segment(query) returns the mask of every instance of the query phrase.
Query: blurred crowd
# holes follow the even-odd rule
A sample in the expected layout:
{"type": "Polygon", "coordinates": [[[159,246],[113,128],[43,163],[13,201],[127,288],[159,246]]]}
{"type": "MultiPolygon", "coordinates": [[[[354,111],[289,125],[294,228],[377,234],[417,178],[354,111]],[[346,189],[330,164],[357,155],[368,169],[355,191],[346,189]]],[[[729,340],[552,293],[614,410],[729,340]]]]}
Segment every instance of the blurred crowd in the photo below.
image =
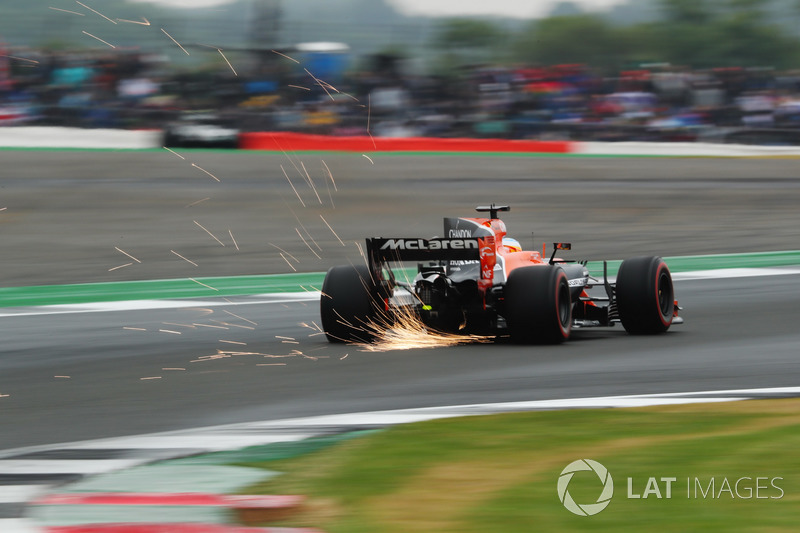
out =
{"type": "Polygon", "coordinates": [[[641,65],[613,76],[601,75],[586,65],[504,67],[478,64],[440,75],[405,75],[402,59],[378,55],[360,63],[362,67],[320,72],[271,53],[248,59],[248,68],[236,73],[230,63],[177,73],[164,57],[134,50],[74,53],[0,49],[0,125],[24,124],[122,128],[164,128],[203,112],[203,119],[243,131],[296,131],[341,135],[369,133],[378,136],[414,136],[618,140],[722,140],[768,144],[800,144],[800,72],[778,72],[768,68],[733,68],[696,70],[665,64],[641,65]]]}

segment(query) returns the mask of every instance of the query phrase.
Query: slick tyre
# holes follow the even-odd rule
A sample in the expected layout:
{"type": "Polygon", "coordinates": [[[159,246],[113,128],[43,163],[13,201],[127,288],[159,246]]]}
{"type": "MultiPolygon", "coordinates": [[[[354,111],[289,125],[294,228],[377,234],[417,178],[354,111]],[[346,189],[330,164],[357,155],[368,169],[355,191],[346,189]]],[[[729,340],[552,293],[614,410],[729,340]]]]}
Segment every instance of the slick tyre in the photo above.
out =
{"type": "Polygon", "coordinates": [[[523,343],[552,344],[563,342],[570,337],[572,323],[570,291],[567,276],[561,267],[548,265],[517,268],[511,272],[506,283],[504,292],[505,308],[505,315],[512,341],[523,343]]]}
{"type": "Polygon", "coordinates": [[[660,257],[648,256],[628,259],[622,262],[617,277],[615,292],[619,316],[626,331],[632,334],[641,335],[659,334],[667,331],[672,323],[674,312],[674,290],[670,272],[666,264],[660,257]]]}
{"type": "Polygon", "coordinates": [[[371,342],[372,336],[367,325],[374,322],[378,315],[380,299],[375,284],[372,280],[369,270],[365,265],[345,265],[332,267],[327,273],[323,283],[320,305],[322,326],[329,342],[371,342]]]}

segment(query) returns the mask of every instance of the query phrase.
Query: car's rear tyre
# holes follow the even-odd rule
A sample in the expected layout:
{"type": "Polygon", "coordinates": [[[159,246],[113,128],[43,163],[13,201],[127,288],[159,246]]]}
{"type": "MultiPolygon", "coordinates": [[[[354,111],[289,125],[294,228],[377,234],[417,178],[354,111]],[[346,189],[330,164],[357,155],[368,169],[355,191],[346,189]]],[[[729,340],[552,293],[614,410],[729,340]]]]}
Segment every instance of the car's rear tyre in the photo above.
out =
{"type": "Polygon", "coordinates": [[[615,292],[618,311],[621,322],[627,332],[641,335],[662,333],[668,330],[672,322],[674,314],[674,291],[671,275],[665,262],[660,257],[647,256],[628,259],[622,262],[617,277],[615,292]]]}
{"type": "Polygon", "coordinates": [[[320,306],[322,325],[329,342],[371,342],[373,336],[368,324],[374,324],[379,314],[381,300],[378,295],[378,291],[366,265],[344,265],[332,267],[327,273],[323,283],[320,306]]]}
{"type": "Polygon", "coordinates": [[[552,344],[562,342],[570,337],[572,323],[570,291],[567,276],[559,266],[543,265],[518,268],[510,273],[504,289],[505,315],[511,337],[514,342],[552,344]]]}

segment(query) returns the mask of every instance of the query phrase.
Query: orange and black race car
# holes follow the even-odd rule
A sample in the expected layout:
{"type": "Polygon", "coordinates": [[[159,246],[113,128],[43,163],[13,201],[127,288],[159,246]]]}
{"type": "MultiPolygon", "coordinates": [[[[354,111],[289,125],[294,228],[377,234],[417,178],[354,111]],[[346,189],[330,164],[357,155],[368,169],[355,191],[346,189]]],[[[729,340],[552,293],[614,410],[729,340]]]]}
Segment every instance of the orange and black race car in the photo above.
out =
{"type": "Polygon", "coordinates": [[[369,238],[366,242],[367,265],[335,266],[327,272],[322,289],[321,304],[322,325],[330,342],[370,342],[376,332],[392,324],[398,316],[411,314],[433,330],[454,333],[510,336],[512,340],[525,343],[559,343],[569,338],[573,328],[608,327],[620,323],[630,334],[659,334],[684,321],[679,316],[670,271],[661,257],[645,256],[623,260],[614,282],[609,280],[605,261],[603,280],[592,278],[584,262],[567,261],[556,257],[557,252],[571,249],[569,243],[555,243],[550,258],[537,251],[523,251],[518,241],[507,236],[504,222],[497,217],[499,212],[509,211],[510,207],[491,205],[476,208],[478,212],[489,212],[489,218],[444,218],[444,238],[369,238]],[[413,281],[404,282],[396,279],[392,263],[419,262],[413,281]]]}

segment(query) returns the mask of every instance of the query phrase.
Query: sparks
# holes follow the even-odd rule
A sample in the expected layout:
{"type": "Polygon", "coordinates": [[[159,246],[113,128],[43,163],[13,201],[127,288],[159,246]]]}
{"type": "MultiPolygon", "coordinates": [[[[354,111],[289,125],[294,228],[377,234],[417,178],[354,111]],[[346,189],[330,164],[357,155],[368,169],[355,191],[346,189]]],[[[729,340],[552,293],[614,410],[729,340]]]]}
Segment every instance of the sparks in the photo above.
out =
{"type": "Polygon", "coordinates": [[[222,181],[211,173],[192,162],[191,166],[200,170],[208,175],[218,182],[222,181]]]}
{"type": "Polygon", "coordinates": [[[188,51],[176,40],[167,32],[162,28],[161,27],[161,31],[179,47],[187,56],[190,55],[188,51]]]}
{"type": "Polygon", "coordinates": [[[76,0],[76,3],[89,10],[110,22],[116,25],[118,23],[113,20],[95,10],[79,1],[76,0]]]}
{"type": "Polygon", "coordinates": [[[40,62],[35,60],[25,58],[9,55],[0,55],[0,57],[6,57],[10,59],[32,63],[37,64],[41,63],[40,62]]]}
{"type": "Polygon", "coordinates": [[[187,208],[192,207],[208,200],[210,200],[210,197],[207,197],[189,204],[185,206],[187,208]]]}
{"type": "Polygon", "coordinates": [[[334,190],[338,192],[338,188],[337,187],[334,179],[332,173],[327,165],[323,159],[322,163],[325,168],[330,179],[334,187],[334,190]]]}
{"type": "Polygon", "coordinates": [[[234,74],[234,75],[238,77],[238,75],[236,71],[228,59],[220,48],[217,48],[218,51],[228,65],[231,70],[234,74]]]}
{"type": "Polygon", "coordinates": [[[198,323],[193,323],[194,326],[212,328],[220,329],[229,330],[230,328],[222,326],[206,324],[198,323]]]}
{"type": "Polygon", "coordinates": [[[172,334],[181,335],[182,333],[177,331],[164,329],[159,329],[158,331],[160,332],[172,334]]]}
{"type": "Polygon", "coordinates": [[[334,100],[333,96],[331,94],[328,90],[326,86],[330,86],[329,84],[325,83],[324,83],[310,72],[307,68],[304,68],[305,72],[310,76],[313,78],[317,85],[319,85],[326,93],[332,101],[334,100]]]}
{"type": "Polygon", "coordinates": [[[321,259],[321,258],[316,252],[309,244],[299,231],[299,229],[295,228],[296,231],[298,235],[301,239],[306,245],[313,254],[319,259],[321,259]]]}
{"type": "Polygon", "coordinates": [[[85,14],[83,13],[68,10],[54,7],[49,7],[49,9],[67,13],[80,16],[85,16],[85,14]]]}
{"type": "Polygon", "coordinates": [[[122,328],[125,330],[142,331],[148,331],[144,328],[134,327],[126,327],[128,326],[122,328]]]}
{"type": "Polygon", "coordinates": [[[215,291],[219,291],[220,290],[209,285],[203,283],[193,278],[187,278],[190,280],[200,285],[213,290],[215,291]]]}
{"type": "Polygon", "coordinates": [[[307,91],[310,91],[311,89],[307,87],[295,85],[291,85],[291,84],[287,86],[289,87],[299,89],[307,91]]]}
{"type": "Polygon", "coordinates": [[[281,251],[279,254],[290,267],[292,270],[296,272],[297,270],[289,261],[284,255],[281,251]]]}
{"type": "Polygon", "coordinates": [[[277,50],[270,50],[274,53],[292,61],[298,64],[300,63],[299,61],[289,56],[276,51],[277,50]]]}
{"type": "Polygon", "coordinates": [[[71,376],[61,375],[57,375],[53,377],[55,378],[64,379],[71,379],[71,376]]]}
{"type": "Polygon", "coordinates": [[[164,149],[170,152],[183,160],[186,160],[186,158],[173,150],[165,146],[163,146],[164,149]]]}
{"type": "Polygon", "coordinates": [[[253,330],[256,329],[252,326],[248,326],[239,324],[235,324],[227,322],[217,321],[219,323],[225,326],[227,326],[239,328],[244,329],[253,330]]]}
{"type": "Polygon", "coordinates": [[[120,22],[122,22],[140,25],[146,26],[150,26],[151,25],[149,21],[144,17],[142,17],[142,21],[137,21],[117,18],[116,20],[120,22]]]}
{"type": "Polygon", "coordinates": [[[240,251],[238,244],[232,233],[232,232],[229,228],[228,232],[233,243],[237,251],[240,251]]]}
{"type": "Polygon", "coordinates": [[[291,254],[285,250],[272,243],[266,243],[269,245],[277,249],[285,254],[293,260],[298,263],[300,262],[298,259],[291,254]]]}
{"type": "Polygon", "coordinates": [[[325,224],[333,234],[339,241],[344,248],[345,244],[340,238],[330,225],[320,213],[320,217],[325,224]]]}
{"type": "Polygon", "coordinates": [[[223,343],[233,344],[240,345],[247,345],[247,343],[243,342],[227,340],[219,339],[218,342],[223,343]]]}
{"type": "Polygon", "coordinates": [[[231,312],[226,310],[222,311],[226,313],[239,319],[249,323],[255,326],[259,324],[255,322],[247,319],[231,312]]]}
{"type": "Polygon", "coordinates": [[[153,376],[151,377],[143,377],[139,379],[141,380],[153,380],[162,379],[162,376],[153,376]]]}
{"type": "Polygon", "coordinates": [[[185,371],[186,369],[187,368],[177,367],[165,367],[167,368],[162,368],[162,371],[185,371]]]}
{"type": "Polygon", "coordinates": [[[200,266],[198,264],[188,259],[177,252],[173,251],[175,250],[170,250],[171,252],[172,253],[184,260],[197,267],[198,266],[200,266]]]}
{"type": "Polygon", "coordinates": [[[195,219],[193,222],[207,233],[222,246],[225,247],[226,245],[212,233],[198,222],[195,219]]]}
{"type": "Polygon", "coordinates": [[[342,360],[343,360],[349,356],[349,352],[348,354],[346,354],[339,359],[342,360]]]}
{"type": "Polygon", "coordinates": [[[492,336],[453,334],[429,329],[409,306],[398,306],[395,313],[385,315],[375,320],[371,320],[364,324],[363,329],[371,334],[374,342],[366,343],[353,343],[366,352],[379,352],[425,348],[432,348],[452,346],[473,343],[486,343],[494,341],[492,336]]]}
{"type": "Polygon", "coordinates": [[[124,264],[113,267],[108,269],[108,272],[114,271],[120,269],[133,265],[134,264],[129,262],[124,264]]]}
{"type": "Polygon", "coordinates": [[[307,182],[312,189],[316,196],[320,205],[324,205],[319,195],[311,177],[305,166],[301,160],[301,167],[305,175],[307,182]]]}
{"type": "Polygon", "coordinates": [[[135,257],[128,253],[117,247],[115,247],[116,250],[126,256],[138,263],[141,263],[141,261],[135,257]]]}
{"type": "Polygon", "coordinates": [[[306,207],[306,205],[296,189],[284,168],[281,164],[280,167],[288,181],[292,189],[295,193],[300,202],[303,207],[306,207]]]}
{"type": "Polygon", "coordinates": [[[84,31],[82,31],[82,33],[95,39],[103,43],[112,48],[116,49],[116,47],[115,46],[100,38],[88,32],[84,31]]]}

